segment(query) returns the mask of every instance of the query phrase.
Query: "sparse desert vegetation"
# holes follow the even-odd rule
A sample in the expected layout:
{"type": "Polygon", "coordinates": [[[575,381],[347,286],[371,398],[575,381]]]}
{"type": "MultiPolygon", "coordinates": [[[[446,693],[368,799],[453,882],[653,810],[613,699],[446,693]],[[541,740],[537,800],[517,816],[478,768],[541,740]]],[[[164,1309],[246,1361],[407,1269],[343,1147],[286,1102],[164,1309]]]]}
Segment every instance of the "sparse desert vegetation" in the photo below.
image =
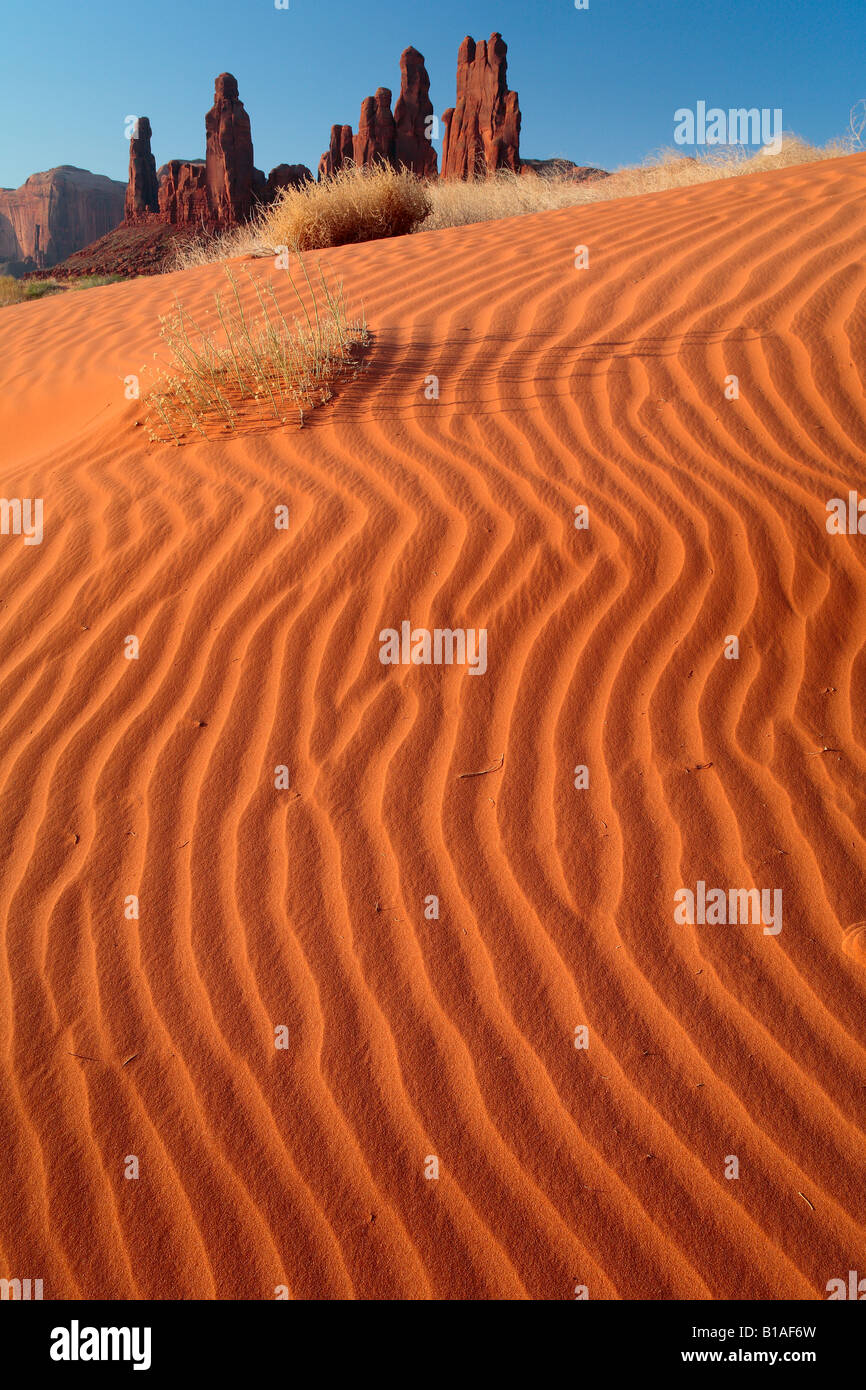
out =
{"type": "Polygon", "coordinates": [[[287,246],[295,250],[312,250],[409,234],[421,225],[433,210],[433,189],[431,184],[407,171],[380,165],[368,171],[351,167],[343,169],[325,181],[282,190],[277,202],[267,211],[260,224],[261,235],[273,246],[287,246]]]}
{"type": "Polygon", "coordinates": [[[217,323],[213,329],[200,326],[178,302],[173,313],[162,319],[161,336],[171,358],[169,368],[160,368],[158,382],[145,398],[151,439],[181,444],[196,435],[206,438],[223,437],[243,424],[267,421],[285,424],[292,418],[303,424],[306,412],[330,399],[334,382],[358,371],[360,350],[369,339],[364,317],[349,319],[340,283],[329,284],[321,268],[318,286],[312,282],[301,257],[297,258],[311,298],[309,308],[287,266],[286,279],[299,303],[300,313],[291,321],[285,317],[272,282],[263,286],[247,272],[259,310],[251,316],[244,307],[235,275],[226,266],[229,294],[214,294],[217,323]]]}
{"type": "Polygon", "coordinates": [[[282,245],[298,250],[323,248],[482,222],[651,193],[723,179],[746,176],[851,154],[856,147],[850,135],[819,148],[788,134],[778,152],[749,153],[741,147],[712,148],[695,157],[685,157],[679,149],[665,149],[638,165],[582,181],[565,176],[518,175],[505,170],[481,180],[440,179],[426,180],[386,166],[343,169],[329,179],[284,190],[277,202],[240,229],[188,242],[177,250],[178,269],[248,255],[271,255],[282,245]]]}
{"type": "Polygon", "coordinates": [[[78,279],[62,281],[50,278],[29,280],[20,279],[10,276],[0,276],[0,307],[33,301],[58,293],[91,288],[101,285],[123,281],[124,277],[116,275],[82,277],[78,279]]]}
{"type": "Polygon", "coordinates": [[[748,154],[738,147],[710,150],[695,158],[683,156],[681,149],[665,149],[637,166],[626,167],[602,177],[581,181],[560,177],[523,176],[504,171],[482,181],[441,180],[431,188],[432,210],[418,230],[426,231],[653,193],[728,178],[764,173],[776,169],[837,157],[851,152],[850,146],[842,140],[819,149],[791,135],[785,139],[780,152],[748,154]]]}
{"type": "Polygon", "coordinates": [[[32,301],[60,291],[64,288],[59,282],[51,280],[25,281],[12,276],[5,275],[0,277],[0,307],[32,301]]]}
{"type": "Polygon", "coordinates": [[[247,254],[268,254],[283,246],[295,251],[319,249],[404,235],[416,230],[433,211],[435,186],[408,172],[383,165],[370,169],[347,167],[322,182],[309,182],[300,187],[282,189],[276,202],[243,227],[212,237],[204,237],[178,248],[178,269],[247,254]]]}

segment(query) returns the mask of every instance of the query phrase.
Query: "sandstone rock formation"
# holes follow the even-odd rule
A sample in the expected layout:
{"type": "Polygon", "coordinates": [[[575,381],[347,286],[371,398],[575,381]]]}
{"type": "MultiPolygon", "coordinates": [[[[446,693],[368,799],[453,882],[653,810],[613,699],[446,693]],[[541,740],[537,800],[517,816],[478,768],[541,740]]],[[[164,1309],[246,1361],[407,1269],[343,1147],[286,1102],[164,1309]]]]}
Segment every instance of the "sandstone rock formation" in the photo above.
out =
{"type": "Polygon", "coordinates": [[[354,142],[352,126],[335,124],[331,128],[329,148],[321,157],[318,170],[319,180],[329,177],[354,160],[354,142]]]}
{"type": "Polygon", "coordinates": [[[411,46],[400,55],[401,91],[394,109],[396,132],[396,163],[421,176],[435,177],[437,173],[437,156],[431,142],[433,107],[429,97],[430,82],[423,55],[411,46]]]}
{"type": "Polygon", "coordinates": [[[127,193],[125,225],[130,226],[155,219],[179,228],[199,227],[211,231],[232,227],[248,218],[255,204],[271,202],[280,188],[300,185],[313,177],[305,165],[280,164],[267,176],[254,165],[250,119],[239,97],[237,80],[229,73],[220,73],[215,82],[214,106],[205,115],[206,159],[171,160],[156,171],[150,150],[151,130],[148,118],[141,118],[130,144],[130,180],[127,193]]]}
{"type": "Polygon", "coordinates": [[[271,170],[266,181],[263,196],[265,201],[271,201],[276,194],[278,190],[288,187],[301,187],[304,183],[313,181],[313,176],[310,170],[304,165],[283,163],[271,170]]]}
{"type": "Polygon", "coordinates": [[[253,171],[252,188],[252,201],[254,204],[263,202],[268,200],[268,181],[263,171],[254,167],[253,171]]]}
{"type": "Polygon", "coordinates": [[[320,158],[318,174],[320,179],[330,176],[351,160],[358,166],[369,167],[379,164],[389,164],[395,167],[404,166],[420,176],[435,177],[437,172],[437,157],[430,138],[432,131],[427,119],[433,117],[433,107],[429,97],[430,84],[423,55],[410,46],[401,55],[401,90],[392,116],[390,88],[379,88],[374,97],[367,97],[362,103],[358,131],[353,137],[351,126],[332,125],[329,148],[320,158]]]}
{"type": "Polygon", "coordinates": [[[129,175],[125,206],[125,218],[128,223],[140,217],[158,211],[158,185],[155,160],[151,150],[151,127],[148,117],[138,117],[130,142],[129,175]]]}
{"type": "Polygon", "coordinates": [[[544,179],[566,180],[572,182],[590,182],[609,177],[609,173],[595,166],[579,166],[567,158],[558,157],[542,160],[521,157],[520,172],[522,176],[537,176],[544,179]]]}
{"type": "Polygon", "coordinates": [[[487,42],[476,43],[471,37],[465,38],[458,53],[457,90],[456,106],[443,114],[445,129],[442,153],[442,176],[465,179],[477,178],[499,169],[509,169],[517,173],[520,168],[519,143],[521,120],[517,93],[507,88],[507,46],[499,33],[493,33],[487,42]]]}
{"type": "Polygon", "coordinates": [[[71,166],[63,165],[49,171],[32,174],[19,189],[0,189],[0,261],[16,272],[49,268],[120,224],[123,220],[126,184],[71,166]]]}
{"type": "Polygon", "coordinates": [[[395,164],[397,132],[391,109],[391,89],[379,87],[374,97],[365,98],[361,106],[358,131],[354,138],[354,158],[356,165],[369,167],[379,164],[395,164]]]}
{"type": "Polygon", "coordinates": [[[98,265],[102,274],[116,267],[118,273],[156,273],[170,265],[174,242],[194,238],[201,230],[216,231],[242,223],[256,204],[270,202],[283,187],[300,185],[314,177],[304,165],[278,164],[268,177],[254,165],[249,116],[239,98],[237,80],[227,72],[216,78],[213,108],[205,115],[206,159],[170,160],[157,171],[151,149],[152,130],[148,118],[140,116],[130,142],[129,181],[127,185],[68,166],[31,177],[20,190],[0,190],[0,261],[14,274],[43,270],[69,260],[68,275],[87,273],[86,265],[98,265]]]}
{"type": "Polygon", "coordinates": [[[209,226],[213,220],[209,207],[206,164],[202,161],[189,161],[171,160],[161,171],[158,192],[158,209],[163,221],[181,226],[195,224],[209,226]]]}
{"type": "Polygon", "coordinates": [[[214,104],[205,117],[206,135],[206,178],[210,216],[221,227],[234,225],[250,216],[253,200],[254,166],[250,119],[239,97],[237,81],[231,73],[222,73],[216,78],[214,104]]]}
{"type": "Polygon", "coordinates": [[[174,268],[179,245],[199,240],[200,228],[194,224],[179,226],[164,222],[157,214],[137,219],[133,224],[123,223],[96,241],[77,251],[46,272],[33,272],[38,276],[48,275],[61,280],[90,276],[117,275],[123,277],[161,274],[174,268]]]}

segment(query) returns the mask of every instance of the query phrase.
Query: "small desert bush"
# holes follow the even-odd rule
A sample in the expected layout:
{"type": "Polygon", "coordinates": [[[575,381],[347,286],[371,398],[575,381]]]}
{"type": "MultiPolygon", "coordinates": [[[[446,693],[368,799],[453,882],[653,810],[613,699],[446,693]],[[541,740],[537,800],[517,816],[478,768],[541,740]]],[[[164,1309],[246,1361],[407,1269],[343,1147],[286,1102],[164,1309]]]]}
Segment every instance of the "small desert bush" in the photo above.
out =
{"type": "Polygon", "coordinates": [[[363,169],[350,166],[319,183],[306,183],[300,187],[281,190],[278,200],[264,217],[260,231],[274,246],[287,246],[294,250],[311,250],[406,235],[422,223],[432,209],[428,186],[410,172],[385,166],[363,169]]]}
{"type": "Polygon", "coordinates": [[[309,292],[309,309],[288,267],[287,280],[302,312],[290,322],[284,316],[272,282],[263,287],[246,271],[259,309],[251,313],[245,308],[231,267],[225,271],[230,287],[228,303],[218,291],[214,301],[219,327],[215,332],[200,327],[178,302],[173,313],[162,320],[161,336],[172,358],[169,370],[161,369],[156,387],[144,398],[151,439],[183,443],[197,434],[204,438],[220,437],[244,424],[267,422],[286,424],[292,416],[303,425],[305,412],[331,398],[333,382],[359,370],[359,350],[369,339],[364,318],[349,320],[340,283],[331,287],[320,267],[319,286],[314,288],[302,259],[298,258],[309,292]]]}
{"type": "Polygon", "coordinates": [[[345,246],[352,242],[374,242],[388,236],[404,236],[418,227],[431,210],[430,193],[425,183],[406,170],[394,170],[386,164],[365,171],[351,165],[319,183],[305,183],[299,188],[284,188],[261,221],[258,233],[272,246],[289,246],[293,250],[316,250],[326,246],[345,246]]]}

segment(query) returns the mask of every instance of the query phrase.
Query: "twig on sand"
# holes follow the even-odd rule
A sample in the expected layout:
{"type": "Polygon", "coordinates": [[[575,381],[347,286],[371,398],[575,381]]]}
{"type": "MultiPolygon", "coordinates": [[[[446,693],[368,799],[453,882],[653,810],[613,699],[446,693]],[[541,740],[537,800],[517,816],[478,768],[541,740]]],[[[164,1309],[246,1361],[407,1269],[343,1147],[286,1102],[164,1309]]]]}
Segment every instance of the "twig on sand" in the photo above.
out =
{"type": "Polygon", "coordinates": [[[465,772],[458,774],[457,780],[465,778],[480,777],[500,770],[504,765],[504,753],[496,766],[487,769],[475,772],[465,772]]]}
{"type": "Polygon", "coordinates": [[[87,1060],[95,1062],[97,1059],[91,1057],[83,1054],[78,1054],[73,1052],[69,1052],[68,1054],[81,1060],[87,1060]]]}
{"type": "Polygon", "coordinates": [[[122,1068],[129,1064],[129,1063],[134,1060],[141,1055],[136,1053],[127,1058],[122,1064],[122,1068]]]}
{"type": "Polygon", "coordinates": [[[798,1195],[800,1195],[810,1208],[813,1212],[815,1209],[814,1205],[811,1202],[805,1195],[805,1194],[798,1190],[798,1195]]]}

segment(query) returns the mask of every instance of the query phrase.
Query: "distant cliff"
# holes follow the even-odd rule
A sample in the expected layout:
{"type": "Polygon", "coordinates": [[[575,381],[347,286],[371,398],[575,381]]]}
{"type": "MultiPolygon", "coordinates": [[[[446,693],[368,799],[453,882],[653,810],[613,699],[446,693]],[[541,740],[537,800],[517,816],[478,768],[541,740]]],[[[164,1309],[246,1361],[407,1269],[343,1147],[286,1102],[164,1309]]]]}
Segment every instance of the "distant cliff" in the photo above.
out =
{"type": "Polygon", "coordinates": [[[63,165],[49,171],[32,174],[19,189],[0,189],[0,261],[17,271],[49,268],[114,228],[123,220],[126,184],[73,166],[63,165]]]}

